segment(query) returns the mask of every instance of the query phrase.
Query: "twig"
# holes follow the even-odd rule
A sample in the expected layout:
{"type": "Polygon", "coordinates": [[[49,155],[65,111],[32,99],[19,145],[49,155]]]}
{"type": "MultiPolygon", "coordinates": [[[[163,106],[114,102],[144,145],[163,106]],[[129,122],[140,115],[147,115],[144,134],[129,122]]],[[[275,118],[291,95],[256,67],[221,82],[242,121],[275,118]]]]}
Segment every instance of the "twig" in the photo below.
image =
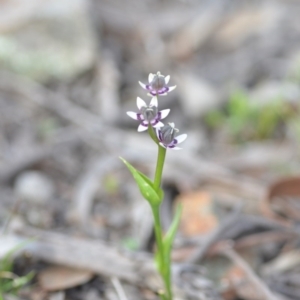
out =
{"type": "MultiPolygon", "coordinates": [[[[103,242],[77,238],[57,233],[35,229],[31,227],[21,226],[17,226],[14,230],[18,236],[14,239],[19,243],[30,238],[34,238],[34,240],[23,248],[33,256],[48,262],[81,269],[90,270],[98,274],[109,277],[116,277],[136,285],[149,288],[154,291],[161,289],[162,285],[161,280],[156,271],[150,255],[140,253],[133,256],[128,255],[109,245],[103,242]]],[[[4,236],[4,240],[1,242],[2,237],[0,235],[0,245],[7,237],[4,236]]]]}
{"type": "MultiPolygon", "coordinates": [[[[122,252],[106,243],[98,241],[72,237],[67,235],[36,229],[25,226],[15,226],[14,230],[11,228],[17,235],[12,235],[0,236],[0,245],[5,245],[4,249],[0,248],[0,258],[25,240],[27,242],[30,237],[33,241],[26,244],[22,249],[30,253],[32,257],[54,264],[92,271],[97,274],[110,278],[116,278],[119,280],[125,281],[142,288],[147,288],[157,293],[163,288],[162,281],[155,268],[152,257],[148,253],[136,252],[131,255],[127,252],[122,252]]],[[[182,286],[182,280],[178,279],[178,284],[174,282],[174,294],[189,295],[190,291],[190,285],[182,286]]],[[[197,294],[205,292],[211,293],[210,289],[203,291],[202,287],[196,285],[192,290],[197,294]]],[[[196,269],[195,268],[186,268],[184,274],[188,276],[189,271],[193,277],[196,269]]],[[[174,264],[174,276],[178,277],[178,269],[177,264],[174,264]]],[[[127,297],[118,292],[120,300],[125,300],[127,297]]],[[[208,298],[211,299],[220,299],[218,298],[208,298]]]]}
{"type": "Polygon", "coordinates": [[[268,286],[256,275],[245,260],[239,255],[237,253],[233,248],[230,242],[226,242],[222,243],[219,248],[219,252],[226,256],[227,257],[235,264],[241,268],[245,273],[250,281],[252,282],[256,289],[258,291],[263,295],[265,300],[279,300],[279,297],[275,296],[270,290],[268,286]]]}
{"type": "Polygon", "coordinates": [[[223,220],[217,228],[207,236],[207,237],[203,242],[187,260],[186,262],[189,263],[195,263],[199,261],[203,258],[205,254],[212,244],[216,242],[222,235],[225,232],[232,226],[235,224],[240,214],[242,209],[242,205],[238,205],[234,210],[227,218],[223,220]]]}
{"type": "Polygon", "coordinates": [[[119,90],[120,80],[121,76],[118,68],[116,63],[116,59],[110,51],[107,50],[102,53],[102,58],[97,64],[97,70],[95,78],[96,94],[96,108],[103,121],[107,124],[114,124],[118,119],[120,107],[119,90]]]}
{"type": "Polygon", "coordinates": [[[112,276],[111,281],[116,291],[119,298],[119,300],[128,300],[128,299],[122,286],[118,278],[117,277],[113,277],[112,276]]]}
{"type": "Polygon", "coordinates": [[[76,185],[74,196],[74,202],[73,213],[75,220],[73,221],[78,221],[88,232],[91,227],[89,219],[95,195],[99,187],[99,183],[106,173],[118,166],[121,166],[119,161],[116,157],[116,155],[111,155],[109,156],[102,157],[99,159],[94,159],[88,167],[86,172],[80,177],[76,185]]]}
{"type": "MultiPolygon", "coordinates": [[[[80,142],[82,140],[87,141],[87,133],[82,130],[75,127],[69,127],[60,130],[52,139],[52,144],[44,146],[40,146],[36,145],[26,151],[24,149],[20,149],[20,153],[15,154],[16,157],[6,164],[0,171],[0,184],[5,184],[12,180],[17,174],[26,169],[53,155],[59,151],[59,147],[66,146],[70,147],[75,144],[80,142]]],[[[101,149],[102,145],[97,144],[88,142],[88,144],[99,150],[101,149]]]]}
{"type": "Polygon", "coordinates": [[[22,156],[20,155],[19,159],[16,159],[11,163],[2,168],[0,172],[0,183],[6,183],[9,181],[16,175],[21,171],[33,165],[49,156],[52,152],[53,151],[52,147],[39,147],[41,148],[36,148],[31,150],[31,151],[26,154],[22,148],[21,150],[23,155],[22,156]]]}
{"type": "Polygon", "coordinates": [[[19,203],[20,205],[19,198],[15,198],[13,204],[11,211],[8,215],[5,221],[4,222],[3,226],[0,230],[0,236],[6,234],[7,231],[9,227],[9,225],[11,221],[14,216],[18,211],[19,203]]]}

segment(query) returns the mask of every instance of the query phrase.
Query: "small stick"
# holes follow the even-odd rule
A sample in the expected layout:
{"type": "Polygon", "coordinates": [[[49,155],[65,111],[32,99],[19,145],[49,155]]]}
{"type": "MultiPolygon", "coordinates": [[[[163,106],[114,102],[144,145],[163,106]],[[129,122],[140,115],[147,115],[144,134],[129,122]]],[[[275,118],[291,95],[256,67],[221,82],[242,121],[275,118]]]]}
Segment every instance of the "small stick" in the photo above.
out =
{"type": "Polygon", "coordinates": [[[128,300],[128,299],[122,286],[118,278],[117,277],[113,277],[112,276],[111,281],[116,291],[119,298],[119,300],[128,300]]]}
{"type": "Polygon", "coordinates": [[[219,252],[220,252],[227,257],[235,264],[241,268],[245,273],[250,281],[251,281],[257,290],[258,291],[263,295],[265,300],[280,300],[280,298],[276,296],[271,292],[269,288],[255,273],[251,268],[247,262],[233,249],[232,244],[228,241],[223,243],[220,245],[219,252]]]}
{"type": "Polygon", "coordinates": [[[201,261],[203,258],[208,249],[219,239],[222,234],[228,230],[228,228],[229,228],[235,224],[240,214],[242,209],[242,205],[238,205],[233,211],[234,212],[230,213],[228,217],[224,219],[219,226],[215,230],[210,233],[204,241],[186,261],[188,263],[195,263],[201,261]]]}

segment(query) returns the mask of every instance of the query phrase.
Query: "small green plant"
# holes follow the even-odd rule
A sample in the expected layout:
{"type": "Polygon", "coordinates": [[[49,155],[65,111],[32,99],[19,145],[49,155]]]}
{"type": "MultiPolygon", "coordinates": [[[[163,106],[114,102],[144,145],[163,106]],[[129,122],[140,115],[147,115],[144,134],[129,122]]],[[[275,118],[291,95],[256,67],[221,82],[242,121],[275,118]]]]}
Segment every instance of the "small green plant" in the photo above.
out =
{"type": "Polygon", "coordinates": [[[11,294],[16,295],[20,289],[30,282],[35,274],[32,272],[30,272],[24,276],[20,276],[16,275],[13,271],[13,265],[14,261],[13,257],[14,253],[24,246],[24,243],[22,243],[7,253],[0,261],[0,300],[5,300],[4,295],[7,294],[11,294]]]}
{"type": "Polygon", "coordinates": [[[179,224],[182,207],[178,205],[172,224],[165,235],[161,227],[160,208],[164,197],[164,193],[161,187],[162,175],[167,150],[176,150],[181,149],[176,145],[182,142],[187,138],[186,134],[177,135],[178,129],[175,128],[175,124],[171,123],[164,125],[161,121],[170,113],[170,108],[158,112],[158,96],[166,94],[175,88],[175,86],[171,87],[167,86],[170,76],[164,76],[157,72],[157,74],[149,74],[149,84],[139,83],[143,88],[148,91],[148,95],[153,98],[148,106],[139,96],[137,99],[138,113],[132,112],[127,112],[128,116],[140,122],[138,129],[139,132],[148,130],[149,135],[158,147],[158,153],[155,173],[153,181],[144,174],[139,171],[121,157],[121,159],[130,171],[138,186],[141,194],[148,202],[151,208],[154,222],[154,227],[156,242],[156,249],[155,260],[157,268],[164,282],[164,290],[159,293],[162,300],[173,300],[171,280],[171,250],[173,242],[179,224]]]}
{"type": "Polygon", "coordinates": [[[119,188],[119,183],[117,179],[114,175],[115,174],[108,174],[104,177],[103,182],[103,186],[106,193],[110,195],[114,195],[118,192],[119,188]]]}
{"type": "Polygon", "coordinates": [[[125,237],[122,241],[122,246],[127,249],[132,251],[137,250],[138,250],[139,246],[139,244],[137,240],[133,238],[129,237],[125,237]]]}
{"type": "Polygon", "coordinates": [[[291,111],[285,103],[279,99],[275,99],[272,103],[267,104],[263,107],[253,104],[249,99],[247,94],[241,90],[237,90],[230,96],[229,101],[224,111],[216,110],[211,112],[206,116],[205,121],[210,128],[220,128],[221,126],[227,128],[232,138],[236,142],[244,142],[250,140],[261,140],[274,137],[280,125],[293,116],[291,111]]]}

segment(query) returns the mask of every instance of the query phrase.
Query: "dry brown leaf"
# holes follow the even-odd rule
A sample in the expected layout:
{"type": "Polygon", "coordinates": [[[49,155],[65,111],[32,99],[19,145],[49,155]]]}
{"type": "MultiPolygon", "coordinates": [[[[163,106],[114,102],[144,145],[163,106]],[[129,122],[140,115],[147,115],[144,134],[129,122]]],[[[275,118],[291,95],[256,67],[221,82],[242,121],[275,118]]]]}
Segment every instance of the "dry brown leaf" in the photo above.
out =
{"type": "Polygon", "coordinates": [[[262,207],[263,213],[269,217],[276,220],[288,225],[294,221],[300,221],[300,177],[287,177],[274,182],[269,188],[268,193],[262,207]]]}
{"type": "Polygon", "coordinates": [[[180,229],[183,234],[187,236],[191,236],[196,235],[208,233],[216,227],[218,223],[217,219],[213,212],[213,203],[211,195],[207,192],[203,191],[199,191],[191,193],[183,194],[179,196],[177,202],[182,203],[183,209],[180,226],[180,229]]]}
{"type": "Polygon", "coordinates": [[[259,300],[263,300],[265,299],[255,287],[248,279],[244,271],[238,266],[233,265],[229,270],[225,276],[226,277],[222,280],[227,283],[228,289],[226,290],[231,291],[231,294],[241,297],[243,299],[248,300],[252,300],[254,299],[259,300]]]}
{"type": "Polygon", "coordinates": [[[61,266],[53,266],[55,267],[50,267],[42,271],[38,276],[38,281],[40,285],[44,290],[49,291],[56,291],[71,288],[85,283],[93,277],[93,273],[89,271],[77,269],[61,266]]]}

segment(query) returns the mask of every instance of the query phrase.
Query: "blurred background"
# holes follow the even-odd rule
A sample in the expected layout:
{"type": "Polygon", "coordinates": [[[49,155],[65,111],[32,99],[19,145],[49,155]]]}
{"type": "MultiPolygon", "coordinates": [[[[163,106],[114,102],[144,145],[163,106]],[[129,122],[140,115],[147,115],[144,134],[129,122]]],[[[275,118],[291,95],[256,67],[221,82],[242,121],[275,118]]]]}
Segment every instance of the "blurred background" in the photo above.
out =
{"type": "MultiPolygon", "coordinates": [[[[148,175],[153,176],[157,149],[146,133],[137,133],[137,123],[126,115],[126,111],[136,111],[136,96],[150,100],[137,81],[148,82],[148,74],[158,72],[171,76],[170,85],[178,85],[173,92],[159,99],[159,109],[172,109],[165,122],[174,122],[181,133],[188,133],[188,139],[182,144],[183,150],[167,153],[164,185],[166,196],[162,209],[163,223],[166,229],[171,221],[174,204],[181,202],[184,208],[179,232],[174,248],[174,262],[205,265],[205,270],[180,279],[178,285],[183,291],[183,299],[206,299],[247,300],[272,299],[260,294],[244,269],[219,244],[229,239],[235,241],[235,253],[243,258],[251,271],[258,273],[262,286],[273,291],[280,300],[300,299],[300,248],[299,231],[300,211],[299,144],[300,134],[299,106],[300,94],[300,1],[194,0],[0,0],[0,228],[7,234],[29,237],[34,229],[104,242],[115,248],[138,253],[153,252],[153,228],[148,205],[141,197],[130,175],[117,157],[122,156],[148,175]],[[287,257],[291,260],[283,267],[277,262],[287,257]]],[[[46,283],[63,273],[61,269],[48,271],[57,261],[49,254],[42,256],[38,247],[33,254],[19,257],[14,266],[14,272],[21,276],[34,269],[36,277],[20,293],[17,299],[119,299],[117,290],[105,274],[93,269],[91,274],[69,285],[49,287],[46,283]]],[[[120,274],[127,297],[137,299],[157,299],[157,294],[146,284],[144,288],[120,274]]],[[[73,265],[60,260],[61,267],[73,265]]],[[[0,239],[0,248],[6,243],[0,239]]]]}

